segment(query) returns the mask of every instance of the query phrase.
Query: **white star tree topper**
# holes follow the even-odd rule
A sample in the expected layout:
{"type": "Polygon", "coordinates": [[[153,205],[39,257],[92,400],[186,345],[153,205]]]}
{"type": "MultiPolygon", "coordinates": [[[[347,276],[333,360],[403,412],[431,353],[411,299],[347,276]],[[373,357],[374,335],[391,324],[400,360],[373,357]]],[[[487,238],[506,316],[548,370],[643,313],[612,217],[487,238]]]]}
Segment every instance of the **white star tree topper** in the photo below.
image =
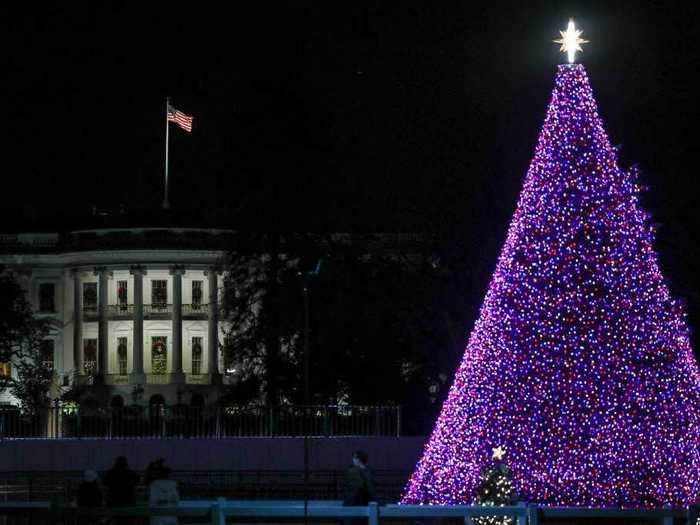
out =
{"type": "Polygon", "coordinates": [[[560,51],[568,53],[568,63],[574,63],[575,59],[575,55],[577,51],[583,51],[581,45],[582,44],[588,43],[588,41],[580,38],[583,31],[576,29],[575,24],[573,19],[570,18],[566,31],[560,31],[561,38],[553,41],[553,42],[561,44],[560,51]]]}
{"type": "Polygon", "coordinates": [[[492,457],[494,460],[501,461],[505,455],[506,454],[506,450],[503,446],[499,446],[493,449],[492,450],[492,457]]]}

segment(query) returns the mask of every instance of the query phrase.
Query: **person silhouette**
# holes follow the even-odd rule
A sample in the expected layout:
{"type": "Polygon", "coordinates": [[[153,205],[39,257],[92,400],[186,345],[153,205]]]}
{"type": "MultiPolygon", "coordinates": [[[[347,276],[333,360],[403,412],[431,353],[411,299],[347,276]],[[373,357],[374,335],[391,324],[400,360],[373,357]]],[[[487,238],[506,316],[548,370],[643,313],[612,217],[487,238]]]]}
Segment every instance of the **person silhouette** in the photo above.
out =
{"type": "Polygon", "coordinates": [[[106,502],[107,506],[114,506],[135,505],[135,490],[139,480],[139,475],[129,468],[127,458],[123,456],[118,456],[115,460],[114,466],[104,474],[103,485],[107,489],[106,498],[106,502]]]}

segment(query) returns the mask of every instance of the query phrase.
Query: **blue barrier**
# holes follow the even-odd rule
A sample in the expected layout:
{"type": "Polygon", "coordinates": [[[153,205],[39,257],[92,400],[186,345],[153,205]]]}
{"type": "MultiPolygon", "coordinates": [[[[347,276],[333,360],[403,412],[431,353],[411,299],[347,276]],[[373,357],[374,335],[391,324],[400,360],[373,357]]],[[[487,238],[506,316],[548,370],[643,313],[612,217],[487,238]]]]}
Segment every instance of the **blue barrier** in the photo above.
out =
{"type": "Polygon", "coordinates": [[[145,506],[87,509],[79,509],[71,505],[59,505],[46,501],[10,501],[0,502],[0,515],[15,513],[35,513],[101,517],[130,516],[148,517],[153,516],[169,516],[209,518],[212,525],[225,525],[227,519],[254,518],[269,518],[336,519],[349,518],[366,519],[369,525],[379,525],[381,519],[462,518],[466,521],[473,517],[486,516],[509,516],[515,518],[517,525],[538,525],[546,518],[616,518],[628,520],[636,518],[656,520],[663,525],[673,525],[675,519],[683,519],[687,525],[700,525],[700,506],[691,506],[686,509],[673,508],[649,510],[635,509],[559,507],[542,507],[522,504],[502,507],[469,505],[379,505],[373,501],[368,506],[346,507],[339,501],[318,500],[309,502],[284,500],[267,501],[229,500],[220,498],[216,500],[184,500],[175,507],[151,507],[145,506]]]}

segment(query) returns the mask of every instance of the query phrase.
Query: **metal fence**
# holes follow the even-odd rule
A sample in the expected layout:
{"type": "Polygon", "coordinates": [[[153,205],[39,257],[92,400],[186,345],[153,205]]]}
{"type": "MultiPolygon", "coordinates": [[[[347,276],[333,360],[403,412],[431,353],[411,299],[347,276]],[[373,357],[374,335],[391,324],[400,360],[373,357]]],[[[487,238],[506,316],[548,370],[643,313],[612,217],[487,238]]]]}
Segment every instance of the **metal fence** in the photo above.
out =
{"type": "MultiPolygon", "coordinates": [[[[344,498],[345,470],[309,470],[307,477],[302,469],[278,471],[268,470],[236,470],[206,471],[176,470],[171,473],[170,478],[177,481],[181,499],[201,499],[223,497],[230,499],[254,499],[259,500],[308,498],[319,500],[336,500],[344,498]]],[[[83,471],[26,471],[22,472],[0,472],[0,501],[39,501],[44,500],[64,502],[73,500],[78,486],[83,480],[83,471]]],[[[410,473],[405,470],[374,470],[377,497],[380,502],[393,502],[399,499],[410,473]]],[[[141,483],[137,488],[138,499],[145,499],[146,487],[141,483]]],[[[140,482],[144,482],[144,474],[140,472],[140,482]]]]}
{"type": "Polygon", "coordinates": [[[633,510],[582,508],[549,508],[523,504],[503,507],[468,505],[425,506],[417,505],[392,505],[380,506],[375,501],[364,507],[344,507],[338,502],[288,501],[261,502],[249,501],[231,501],[219,500],[182,501],[176,506],[151,507],[141,506],[114,508],[80,509],[70,506],[47,502],[0,503],[0,517],[8,519],[7,524],[42,523],[98,523],[101,518],[126,519],[125,523],[146,523],[145,519],[156,516],[176,516],[180,523],[209,523],[213,525],[224,525],[228,522],[243,523],[259,523],[263,520],[267,521],[293,523],[337,523],[341,520],[349,520],[353,523],[361,523],[366,520],[367,525],[378,525],[383,521],[414,523],[418,520],[433,522],[439,519],[456,519],[465,524],[473,523],[471,518],[490,516],[507,516],[517,525],[538,525],[551,519],[567,518],[567,523],[580,523],[585,520],[605,518],[626,525],[642,522],[673,525],[676,520],[688,525],[698,525],[698,506],[692,506],[686,509],[633,510]]]}
{"type": "Polygon", "coordinates": [[[283,406],[271,407],[254,405],[197,407],[185,405],[128,406],[115,408],[87,408],[72,406],[49,407],[29,415],[16,409],[0,409],[0,439],[39,438],[49,439],[82,438],[118,439],[125,438],[217,438],[240,437],[302,436],[399,436],[401,424],[400,407],[366,406],[283,406]]]}

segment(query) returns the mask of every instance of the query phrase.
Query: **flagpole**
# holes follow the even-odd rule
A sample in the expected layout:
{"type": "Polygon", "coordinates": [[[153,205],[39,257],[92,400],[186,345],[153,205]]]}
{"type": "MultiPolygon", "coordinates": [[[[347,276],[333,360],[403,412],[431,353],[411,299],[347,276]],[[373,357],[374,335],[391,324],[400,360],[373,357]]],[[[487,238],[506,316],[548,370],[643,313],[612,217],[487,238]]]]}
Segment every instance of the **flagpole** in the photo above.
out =
{"type": "Polygon", "coordinates": [[[168,112],[170,104],[170,98],[166,96],[166,118],[165,151],[165,181],[164,192],[163,209],[169,209],[170,205],[168,197],[168,179],[169,157],[169,129],[168,112]]]}

